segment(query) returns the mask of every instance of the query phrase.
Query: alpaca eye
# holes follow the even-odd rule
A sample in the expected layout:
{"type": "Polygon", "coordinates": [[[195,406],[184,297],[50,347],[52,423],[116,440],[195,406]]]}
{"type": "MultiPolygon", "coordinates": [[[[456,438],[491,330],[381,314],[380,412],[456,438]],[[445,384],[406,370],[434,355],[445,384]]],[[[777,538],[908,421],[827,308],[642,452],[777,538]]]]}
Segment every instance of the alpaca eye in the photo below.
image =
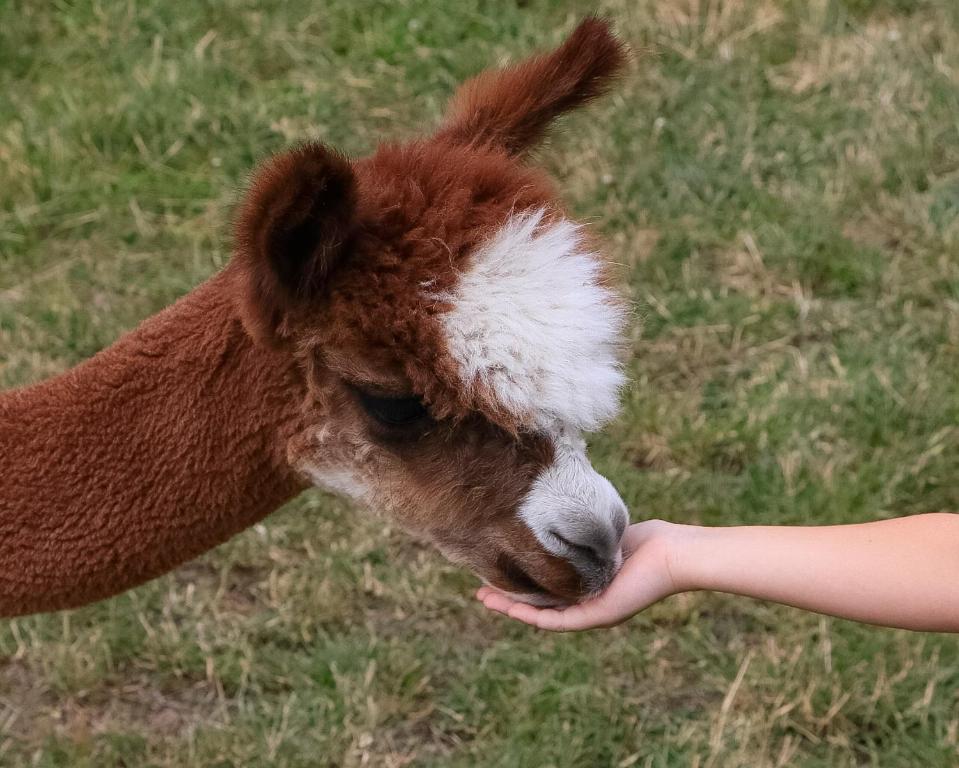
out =
{"type": "Polygon", "coordinates": [[[381,423],[388,426],[408,426],[419,422],[429,417],[427,408],[418,397],[388,397],[376,396],[358,389],[357,393],[360,404],[369,415],[381,423]]]}

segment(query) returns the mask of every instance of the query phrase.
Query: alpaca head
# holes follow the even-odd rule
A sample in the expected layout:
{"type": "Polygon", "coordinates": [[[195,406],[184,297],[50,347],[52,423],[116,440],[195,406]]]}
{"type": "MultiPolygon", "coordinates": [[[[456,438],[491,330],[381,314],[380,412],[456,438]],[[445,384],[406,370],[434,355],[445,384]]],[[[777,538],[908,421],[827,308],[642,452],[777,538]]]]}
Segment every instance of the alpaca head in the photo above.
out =
{"type": "Polygon", "coordinates": [[[588,232],[567,217],[548,178],[521,160],[556,116],[596,96],[623,64],[623,50],[602,21],[585,21],[560,48],[506,70],[483,72],[457,91],[440,131],[427,139],[381,146],[372,156],[352,161],[319,144],[308,144],[271,159],[258,171],[239,215],[234,270],[244,322],[255,339],[288,350],[301,364],[309,393],[303,405],[306,431],[290,445],[290,461],[315,484],[387,513],[495,586],[540,602],[571,602],[606,586],[621,564],[620,542],[628,515],[615,489],[589,465],[582,436],[614,415],[622,379],[618,358],[624,306],[607,285],[604,265],[588,232]]]}

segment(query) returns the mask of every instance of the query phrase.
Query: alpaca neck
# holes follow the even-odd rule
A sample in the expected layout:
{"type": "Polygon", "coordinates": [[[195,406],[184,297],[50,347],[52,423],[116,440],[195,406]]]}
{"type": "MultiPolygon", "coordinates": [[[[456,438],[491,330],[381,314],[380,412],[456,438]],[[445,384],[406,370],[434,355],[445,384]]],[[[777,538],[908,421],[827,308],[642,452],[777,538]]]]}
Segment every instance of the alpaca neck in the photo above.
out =
{"type": "Polygon", "coordinates": [[[0,394],[0,616],[77,606],[121,592],[162,573],[220,543],[265,516],[301,490],[302,485],[286,461],[286,444],[295,432],[305,387],[290,357],[255,345],[245,332],[229,295],[230,275],[221,273],[93,358],[62,375],[33,386],[0,394]]]}

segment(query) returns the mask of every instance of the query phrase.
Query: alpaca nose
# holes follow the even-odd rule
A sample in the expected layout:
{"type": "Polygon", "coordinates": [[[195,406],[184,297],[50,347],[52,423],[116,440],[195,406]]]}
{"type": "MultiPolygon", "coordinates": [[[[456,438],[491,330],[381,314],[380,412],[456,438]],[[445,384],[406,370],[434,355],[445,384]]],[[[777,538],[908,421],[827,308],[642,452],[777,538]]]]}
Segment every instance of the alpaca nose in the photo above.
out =
{"type": "Polygon", "coordinates": [[[582,579],[585,591],[591,593],[600,591],[605,588],[617,573],[622,564],[622,541],[628,521],[628,510],[617,494],[603,500],[600,508],[593,508],[583,516],[569,517],[551,527],[548,533],[560,546],[566,559],[574,566],[582,579]]]}
{"type": "Polygon", "coordinates": [[[607,586],[622,565],[621,543],[628,521],[627,508],[613,485],[592,467],[585,453],[585,443],[580,439],[567,439],[557,442],[554,461],[536,480],[519,509],[519,516],[529,527],[547,552],[566,561],[579,575],[581,595],[594,594],[607,586]]]}

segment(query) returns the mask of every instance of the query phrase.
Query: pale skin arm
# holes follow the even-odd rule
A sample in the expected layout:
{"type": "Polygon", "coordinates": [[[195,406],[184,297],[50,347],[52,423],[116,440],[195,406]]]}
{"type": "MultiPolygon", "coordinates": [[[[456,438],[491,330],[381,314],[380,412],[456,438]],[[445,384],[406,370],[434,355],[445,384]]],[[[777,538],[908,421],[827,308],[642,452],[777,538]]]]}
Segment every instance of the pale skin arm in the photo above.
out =
{"type": "Polygon", "coordinates": [[[476,595],[488,608],[537,627],[555,631],[572,631],[616,625],[671,594],[704,589],[757,598],[866,623],[922,631],[959,632],[959,514],[934,513],[861,524],[812,527],[762,526],[734,527],[707,527],[675,524],[654,520],[632,525],[625,536],[626,564],[606,591],[589,601],[564,609],[539,609],[517,602],[487,586],[476,595]]]}

